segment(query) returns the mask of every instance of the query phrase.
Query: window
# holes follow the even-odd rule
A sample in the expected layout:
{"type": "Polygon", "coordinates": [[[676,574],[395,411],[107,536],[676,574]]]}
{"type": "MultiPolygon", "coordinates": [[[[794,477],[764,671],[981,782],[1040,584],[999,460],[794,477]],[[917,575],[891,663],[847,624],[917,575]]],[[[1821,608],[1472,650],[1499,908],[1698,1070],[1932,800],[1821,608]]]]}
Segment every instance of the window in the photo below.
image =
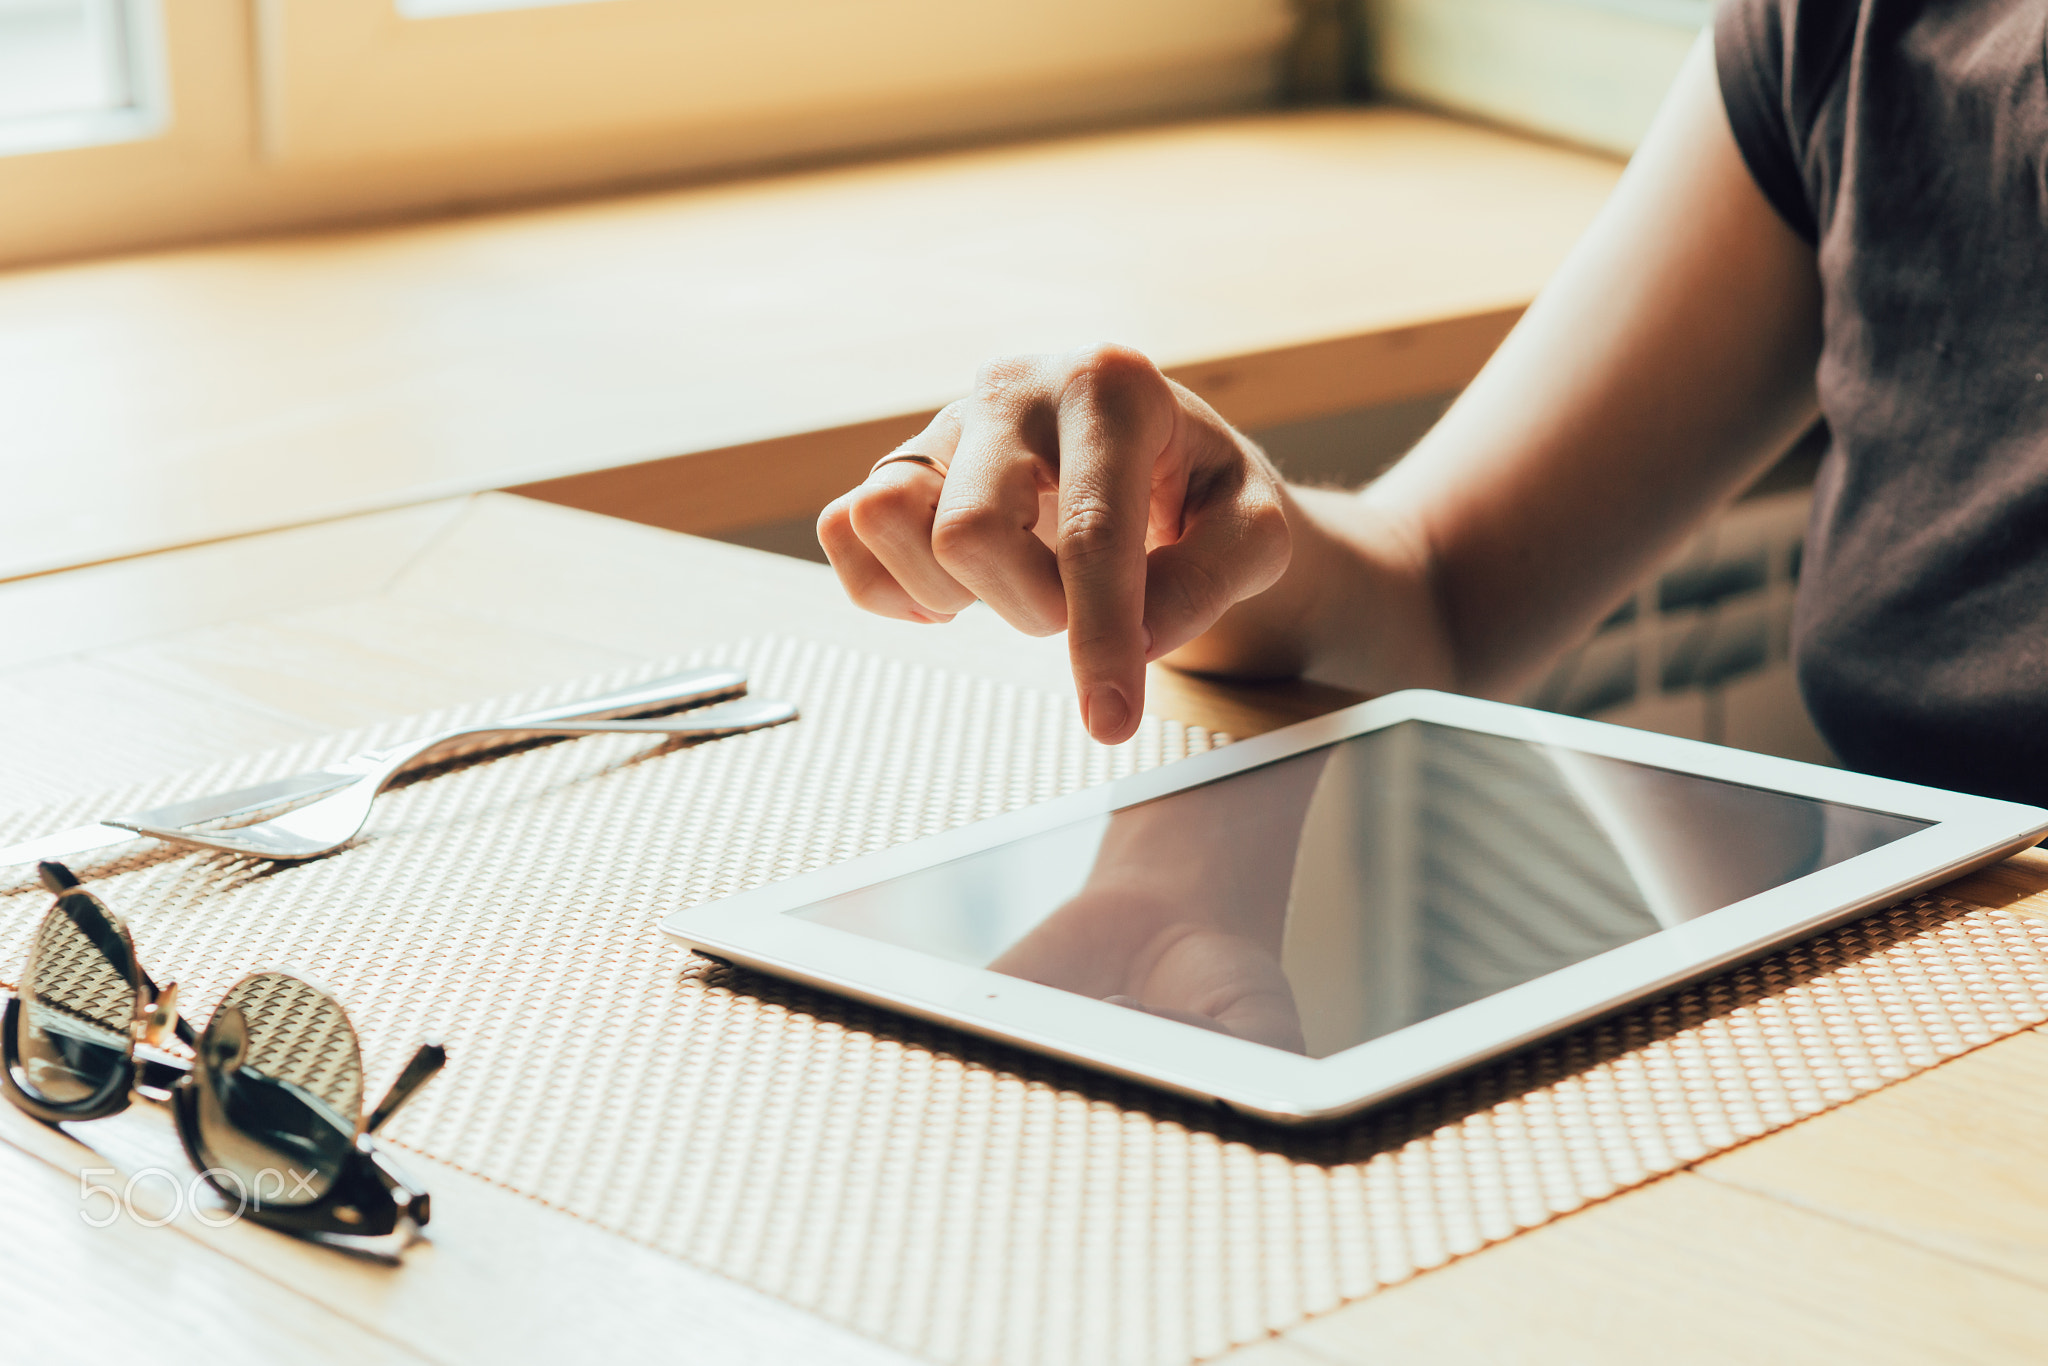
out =
{"type": "Polygon", "coordinates": [[[192,237],[459,205],[891,146],[936,143],[1001,132],[1254,105],[1269,98],[1297,0],[498,0],[166,0],[0,0],[0,138],[40,126],[42,141],[0,143],[0,203],[0,264],[192,237]],[[127,119],[122,136],[76,136],[82,120],[127,119]]]}
{"type": "Polygon", "coordinates": [[[1389,94],[1534,130],[1614,152],[1630,153],[1641,138],[1698,32],[1711,20],[1712,0],[1367,0],[1376,83],[1389,94]]]}
{"type": "Polygon", "coordinates": [[[576,4],[486,6],[473,0],[410,0],[405,10],[359,0],[264,0],[266,146],[283,162],[416,157],[444,151],[487,156],[583,141],[602,158],[634,136],[688,145],[688,159],[712,165],[1035,123],[1074,122],[1184,103],[1197,90],[1214,103],[1250,102],[1270,89],[1272,52],[1289,30],[1286,0],[778,0],[772,4],[708,0],[590,0],[576,4]]]}
{"type": "Polygon", "coordinates": [[[0,0],[0,154],[87,145],[150,136],[162,126],[154,4],[130,0],[0,0]]]}

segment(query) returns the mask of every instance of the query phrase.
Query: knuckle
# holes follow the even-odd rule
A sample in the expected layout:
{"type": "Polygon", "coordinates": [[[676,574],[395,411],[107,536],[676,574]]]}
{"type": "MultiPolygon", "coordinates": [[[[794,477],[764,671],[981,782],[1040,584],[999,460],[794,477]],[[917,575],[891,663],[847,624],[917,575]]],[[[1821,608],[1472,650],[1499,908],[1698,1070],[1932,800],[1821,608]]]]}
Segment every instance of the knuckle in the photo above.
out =
{"type": "Polygon", "coordinates": [[[969,398],[960,398],[947,403],[939,409],[918,433],[896,446],[891,453],[917,452],[947,457],[957,445],[963,433],[972,404],[969,398]]]}
{"type": "Polygon", "coordinates": [[[894,529],[928,511],[930,497],[904,483],[896,481],[869,481],[846,497],[848,519],[853,530],[864,537],[894,529]]]}
{"type": "Polygon", "coordinates": [[[1252,501],[1243,511],[1238,537],[1245,560],[1259,573],[1275,565],[1283,567],[1292,554],[1292,536],[1285,510],[1278,496],[1268,496],[1252,501]]]}
{"type": "Polygon", "coordinates": [[[842,498],[835,501],[822,510],[816,522],[815,531],[820,544],[830,558],[835,556],[853,535],[851,519],[846,500],[842,498]]]}
{"type": "Polygon", "coordinates": [[[1122,549],[1128,539],[1118,521],[1106,506],[1090,501],[1065,509],[1060,518],[1057,551],[1062,564],[1080,563],[1113,554],[1122,549]]]}
{"type": "Polygon", "coordinates": [[[1039,368],[1039,359],[1032,356],[1015,355],[995,358],[983,364],[976,373],[972,397],[982,403],[999,403],[1005,400],[1014,390],[1028,381],[1039,368]]]}
{"type": "Polygon", "coordinates": [[[1287,546],[1292,539],[1286,515],[1279,499],[1269,497],[1260,501],[1251,511],[1248,520],[1247,538],[1262,547],[1275,548],[1287,546]]]}
{"type": "Polygon", "coordinates": [[[1069,382],[1109,391],[1118,391],[1165,386],[1164,377],[1149,357],[1135,348],[1115,342],[1098,342],[1077,349],[1068,360],[1069,382]]]}
{"type": "Polygon", "coordinates": [[[816,529],[822,539],[830,532],[836,532],[849,526],[850,519],[847,494],[828,503],[820,512],[816,522],[816,529]]]}
{"type": "Polygon", "coordinates": [[[931,540],[934,553],[941,565],[950,569],[956,566],[971,567],[985,558],[989,549],[1007,529],[1005,520],[998,509],[985,504],[971,503],[941,509],[934,517],[931,540]]]}

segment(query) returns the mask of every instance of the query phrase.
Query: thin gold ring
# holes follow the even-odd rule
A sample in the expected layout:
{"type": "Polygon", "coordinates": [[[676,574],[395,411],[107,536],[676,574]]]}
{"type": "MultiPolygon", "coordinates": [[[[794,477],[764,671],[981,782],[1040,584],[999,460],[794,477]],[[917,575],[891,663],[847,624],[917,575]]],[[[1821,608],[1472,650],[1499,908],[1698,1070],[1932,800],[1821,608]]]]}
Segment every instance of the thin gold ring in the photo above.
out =
{"type": "Polygon", "coordinates": [[[871,476],[887,465],[898,462],[907,462],[916,463],[927,467],[938,473],[942,480],[947,477],[948,469],[947,464],[935,457],[919,453],[892,453],[877,461],[870,469],[871,476]]]}

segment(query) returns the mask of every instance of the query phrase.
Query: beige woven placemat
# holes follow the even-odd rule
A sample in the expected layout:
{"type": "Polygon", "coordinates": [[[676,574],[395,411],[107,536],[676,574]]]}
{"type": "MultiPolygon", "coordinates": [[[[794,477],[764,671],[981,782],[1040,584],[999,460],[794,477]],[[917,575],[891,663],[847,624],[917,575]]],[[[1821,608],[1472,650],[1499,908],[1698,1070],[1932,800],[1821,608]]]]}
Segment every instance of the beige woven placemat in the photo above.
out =
{"type": "MultiPolygon", "coordinates": [[[[132,920],[146,964],[183,983],[196,1018],[249,966],[295,966],[328,981],[349,1005],[370,1053],[373,1095],[422,1033],[446,1037],[454,1061],[395,1126],[402,1142],[926,1357],[945,1362],[1177,1362],[1222,1351],[2048,1017],[2048,921],[1927,897],[1535,1049],[1323,1134],[1290,1134],[831,997],[688,957],[658,936],[668,910],[1208,748],[1206,733],[1155,720],[1113,752],[1089,744],[1068,700],[797,642],[760,642],[342,737],[127,791],[0,818],[0,841],[281,772],[438,725],[555,701],[694,661],[745,661],[760,693],[800,701],[800,724],[685,750],[608,737],[547,746],[448,773],[386,796],[363,843],[329,859],[285,868],[144,847],[79,869],[132,920]]],[[[11,978],[46,896],[1,871],[0,976],[11,978]]]]}

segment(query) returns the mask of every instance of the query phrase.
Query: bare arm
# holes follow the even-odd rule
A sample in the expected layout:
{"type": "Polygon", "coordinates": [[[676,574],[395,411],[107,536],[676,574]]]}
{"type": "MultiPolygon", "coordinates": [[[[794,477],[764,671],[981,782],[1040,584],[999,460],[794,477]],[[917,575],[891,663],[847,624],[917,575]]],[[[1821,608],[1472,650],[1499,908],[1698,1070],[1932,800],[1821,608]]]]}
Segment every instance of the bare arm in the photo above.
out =
{"type": "Polygon", "coordinates": [[[1277,633],[1299,652],[1292,663],[1378,691],[1419,684],[1483,693],[1509,692],[1611,610],[1693,524],[1744,486],[1814,419],[1820,304],[1813,254],[1772,211],[1741,160],[1722,107],[1708,43],[1703,39],[1608,206],[1504,345],[1444,419],[1407,458],[1359,496],[1296,494],[1295,562],[1273,593],[1246,603],[1174,663],[1236,673],[1275,653],[1277,633]]]}
{"type": "Polygon", "coordinates": [[[1612,608],[1686,530],[1742,487],[1812,420],[1821,305],[1814,259],[1754,186],[1729,129],[1704,39],[1609,204],[1526,317],[1440,425],[1393,470],[1359,495],[1283,488],[1258,450],[1149,365],[1113,348],[1003,363],[911,447],[952,462],[948,478],[910,463],[887,466],[821,517],[820,536],[854,599],[890,615],[937,620],[979,596],[1023,630],[1066,629],[1091,733],[1112,742],[1134,730],[1146,658],[1233,675],[1313,671],[1375,691],[1418,685],[1494,694],[1511,691],[1612,608]],[[1127,705],[1090,707],[1106,690],[1127,705]]]}

